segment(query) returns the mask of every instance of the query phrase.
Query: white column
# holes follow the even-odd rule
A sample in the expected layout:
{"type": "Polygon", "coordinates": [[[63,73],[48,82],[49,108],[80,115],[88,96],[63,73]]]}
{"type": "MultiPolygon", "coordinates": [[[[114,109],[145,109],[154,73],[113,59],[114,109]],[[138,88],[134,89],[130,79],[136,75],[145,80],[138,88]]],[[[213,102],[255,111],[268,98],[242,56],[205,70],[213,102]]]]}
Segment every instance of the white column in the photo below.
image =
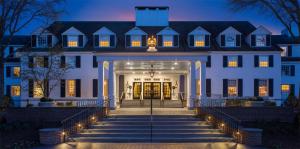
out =
{"type": "MultiPolygon", "coordinates": [[[[200,79],[201,85],[200,89],[201,87],[200,96],[200,101],[205,101],[206,97],[206,61],[201,61],[200,74],[200,79]]],[[[199,102],[200,104],[199,106],[203,105],[203,102],[199,102]]]]}
{"type": "Polygon", "coordinates": [[[98,98],[100,106],[101,108],[103,105],[103,99],[104,101],[103,92],[103,85],[104,73],[103,69],[104,71],[103,65],[103,61],[98,61],[98,98]]]}
{"type": "Polygon", "coordinates": [[[194,106],[194,100],[196,97],[196,77],[195,72],[196,74],[195,62],[193,61],[191,61],[190,70],[190,84],[189,82],[190,86],[190,96],[188,98],[187,103],[187,107],[189,108],[193,108],[194,106]]]}
{"type": "Polygon", "coordinates": [[[111,108],[115,108],[116,104],[114,88],[114,66],[113,61],[109,61],[108,76],[108,94],[110,101],[110,106],[111,108]]]}

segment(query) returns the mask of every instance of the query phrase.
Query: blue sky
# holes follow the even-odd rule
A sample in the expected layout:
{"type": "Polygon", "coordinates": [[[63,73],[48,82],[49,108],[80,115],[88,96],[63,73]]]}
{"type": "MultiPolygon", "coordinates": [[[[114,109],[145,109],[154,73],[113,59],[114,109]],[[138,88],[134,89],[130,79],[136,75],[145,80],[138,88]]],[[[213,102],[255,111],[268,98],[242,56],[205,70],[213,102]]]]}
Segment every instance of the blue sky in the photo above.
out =
{"type": "MultiPolygon", "coordinates": [[[[221,21],[225,20],[232,21],[249,21],[256,26],[262,25],[266,27],[274,33],[272,34],[279,34],[283,27],[277,20],[269,16],[265,16],[260,14],[255,11],[247,11],[236,13],[231,10],[228,4],[228,0],[66,0],[65,13],[58,20],[73,21],[121,21],[134,20],[134,6],[170,6],[170,20],[193,21],[221,21]]],[[[29,33],[35,29],[38,25],[32,24],[26,29],[20,33],[29,33]]]]}

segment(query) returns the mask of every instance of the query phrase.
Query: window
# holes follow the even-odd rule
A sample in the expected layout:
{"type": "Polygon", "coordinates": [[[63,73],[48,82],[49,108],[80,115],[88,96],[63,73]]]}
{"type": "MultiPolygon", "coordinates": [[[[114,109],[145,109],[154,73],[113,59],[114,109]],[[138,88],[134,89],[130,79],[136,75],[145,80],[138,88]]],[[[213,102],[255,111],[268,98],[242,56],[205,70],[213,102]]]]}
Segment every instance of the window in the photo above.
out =
{"type": "Polygon", "coordinates": [[[34,57],[34,63],[36,67],[44,67],[44,57],[38,56],[39,57],[34,57]]]}
{"type": "Polygon", "coordinates": [[[67,96],[71,97],[75,97],[76,95],[76,84],[75,80],[67,80],[67,96]]]}
{"type": "Polygon", "coordinates": [[[262,97],[268,96],[268,81],[266,80],[259,80],[258,85],[259,83],[259,96],[262,97]]]}
{"type": "Polygon", "coordinates": [[[167,35],[163,36],[163,46],[166,47],[172,47],[173,45],[173,36],[171,35],[167,35]]]}
{"type": "Polygon", "coordinates": [[[99,40],[99,46],[102,47],[110,47],[110,36],[108,35],[100,35],[99,40]]]}
{"type": "Polygon", "coordinates": [[[267,56],[259,56],[259,67],[269,67],[269,57],[267,56]]]}
{"type": "Polygon", "coordinates": [[[78,47],[78,36],[68,36],[68,47],[78,47]]]}
{"type": "Polygon", "coordinates": [[[281,87],[281,92],[289,93],[290,91],[290,85],[286,84],[282,84],[281,87]]]}
{"type": "Polygon", "coordinates": [[[288,49],[287,47],[281,47],[282,50],[281,55],[281,56],[286,57],[284,56],[288,56],[288,51],[287,53],[288,49]]]}
{"type": "Polygon", "coordinates": [[[131,38],[131,47],[141,47],[141,36],[137,35],[132,35],[131,38]]]}
{"type": "Polygon", "coordinates": [[[76,66],[76,56],[67,56],[66,59],[67,64],[65,64],[71,68],[75,68],[76,66]]]}
{"type": "Polygon", "coordinates": [[[282,73],[280,73],[284,76],[295,76],[295,66],[293,65],[282,65],[281,70],[282,73]]]}
{"type": "Polygon", "coordinates": [[[238,57],[236,56],[228,56],[228,67],[238,67],[238,57]]]}
{"type": "Polygon", "coordinates": [[[39,44],[36,46],[43,48],[47,47],[47,35],[39,35],[41,36],[37,36],[37,42],[38,40],[37,44],[39,44]]]}
{"type": "Polygon", "coordinates": [[[225,40],[227,48],[228,47],[235,47],[236,45],[235,37],[236,38],[235,36],[237,35],[233,34],[229,34],[225,36],[225,40]]]}
{"type": "Polygon", "coordinates": [[[257,47],[261,47],[266,46],[266,36],[264,35],[256,35],[256,45],[257,47]]]}
{"type": "Polygon", "coordinates": [[[16,77],[20,77],[20,67],[13,67],[13,76],[16,77]]]}
{"type": "Polygon", "coordinates": [[[195,35],[195,39],[194,43],[195,47],[204,47],[205,45],[205,36],[203,35],[195,35]]]}
{"type": "Polygon", "coordinates": [[[231,96],[237,96],[237,91],[238,93],[237,89],[238,91],[237,86],[237,80],[228,80],[228,95],[231,96]]]}
{"type": "Polygon", "coordinates": [[[38,98],[43,97],[43,91],[42,87],[43,83],[42,81],[38,81],[34,82],[34,96],[33,94],[34,98],[38,98]]]}
{"type": "Polygon", "coordinates": [[[16,85],[12,86],[11,87],[11,96],[20,96],[20,86],[14,86],[16,85]]]}

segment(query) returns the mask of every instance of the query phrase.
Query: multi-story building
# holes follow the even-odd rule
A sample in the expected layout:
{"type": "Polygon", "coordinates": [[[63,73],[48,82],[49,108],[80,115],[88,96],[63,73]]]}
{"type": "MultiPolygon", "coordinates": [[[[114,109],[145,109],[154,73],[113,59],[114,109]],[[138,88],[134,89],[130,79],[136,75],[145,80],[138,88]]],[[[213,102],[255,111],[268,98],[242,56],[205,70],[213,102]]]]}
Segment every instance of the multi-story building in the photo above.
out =
{"type": "MultiPolygon", "coordinates": [[[[39,55],[34,57],[26,55],[24,51],[19,52],[20,58],[21,70],[31,66],[26,63],[40,61],[46,68],[49,60],[47,56],[50,47],[60,47],[59,57],[62,64],[69,63],[72,67],[60,81],[59,85],[54,88],[50,95],[52,99],[79,100],[96,99],[101,103],[105,97],[109,97],[111,107],[117,107],[121,99],[128,101],[154,99],[165,101],[187,100],[186,106],[190,108],[194,107],[195,99],[199,99],[236,98],[242,99],[255,97],[259,97],[275,101],[280,105],[282,101],[282,91],[294,89],[296,94],[299,94],[299,82],[296,78],[299,67],[290,66],[299,63],[299,58],[293,57],[280,57],[292,51],[294,57],[300,54],[293,42],[287,42],[286,37],[282,35],[274,35],[268,30],[261,26],[257,27],[246,21],[168,21],[168,7],[136,7],[136,21],[56,21],[45,30],[35,32],[31,35],[30,52],[39,55]]],[[[42,97],[40,93],[40,88],[36,86],[34,81],[29,79],[20,81],[21,86],[27,86],[27,90],[21,90],[21,100],[37,100],[42,97]]],[[[44,84],[52,84],[50,80],[44,84]]]]}

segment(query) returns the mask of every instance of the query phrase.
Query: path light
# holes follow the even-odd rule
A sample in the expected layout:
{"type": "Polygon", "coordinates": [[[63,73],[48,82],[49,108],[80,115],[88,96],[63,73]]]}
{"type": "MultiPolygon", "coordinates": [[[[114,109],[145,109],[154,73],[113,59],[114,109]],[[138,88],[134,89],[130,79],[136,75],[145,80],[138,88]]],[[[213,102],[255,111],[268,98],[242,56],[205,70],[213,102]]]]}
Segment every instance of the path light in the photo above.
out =
{"type": "Polygon", "coordinates": [[[95,119],[94,115],[91,119],[94,121],[95,119]]]}
{"type": "Polygon", "coordinates": [[[211,119],[211,116],[208,116],[208,121],[212,120],[211,119]]]}
{"type": "Polygon", "coordinates": [[[80,129],[82,125],[79,123],[78,126],[80,129]]]}
{"type": "Polygon", "coordinates": [[[226,125],[223,123],[221,123],[221,127],[224,127],[226,125]]]}

